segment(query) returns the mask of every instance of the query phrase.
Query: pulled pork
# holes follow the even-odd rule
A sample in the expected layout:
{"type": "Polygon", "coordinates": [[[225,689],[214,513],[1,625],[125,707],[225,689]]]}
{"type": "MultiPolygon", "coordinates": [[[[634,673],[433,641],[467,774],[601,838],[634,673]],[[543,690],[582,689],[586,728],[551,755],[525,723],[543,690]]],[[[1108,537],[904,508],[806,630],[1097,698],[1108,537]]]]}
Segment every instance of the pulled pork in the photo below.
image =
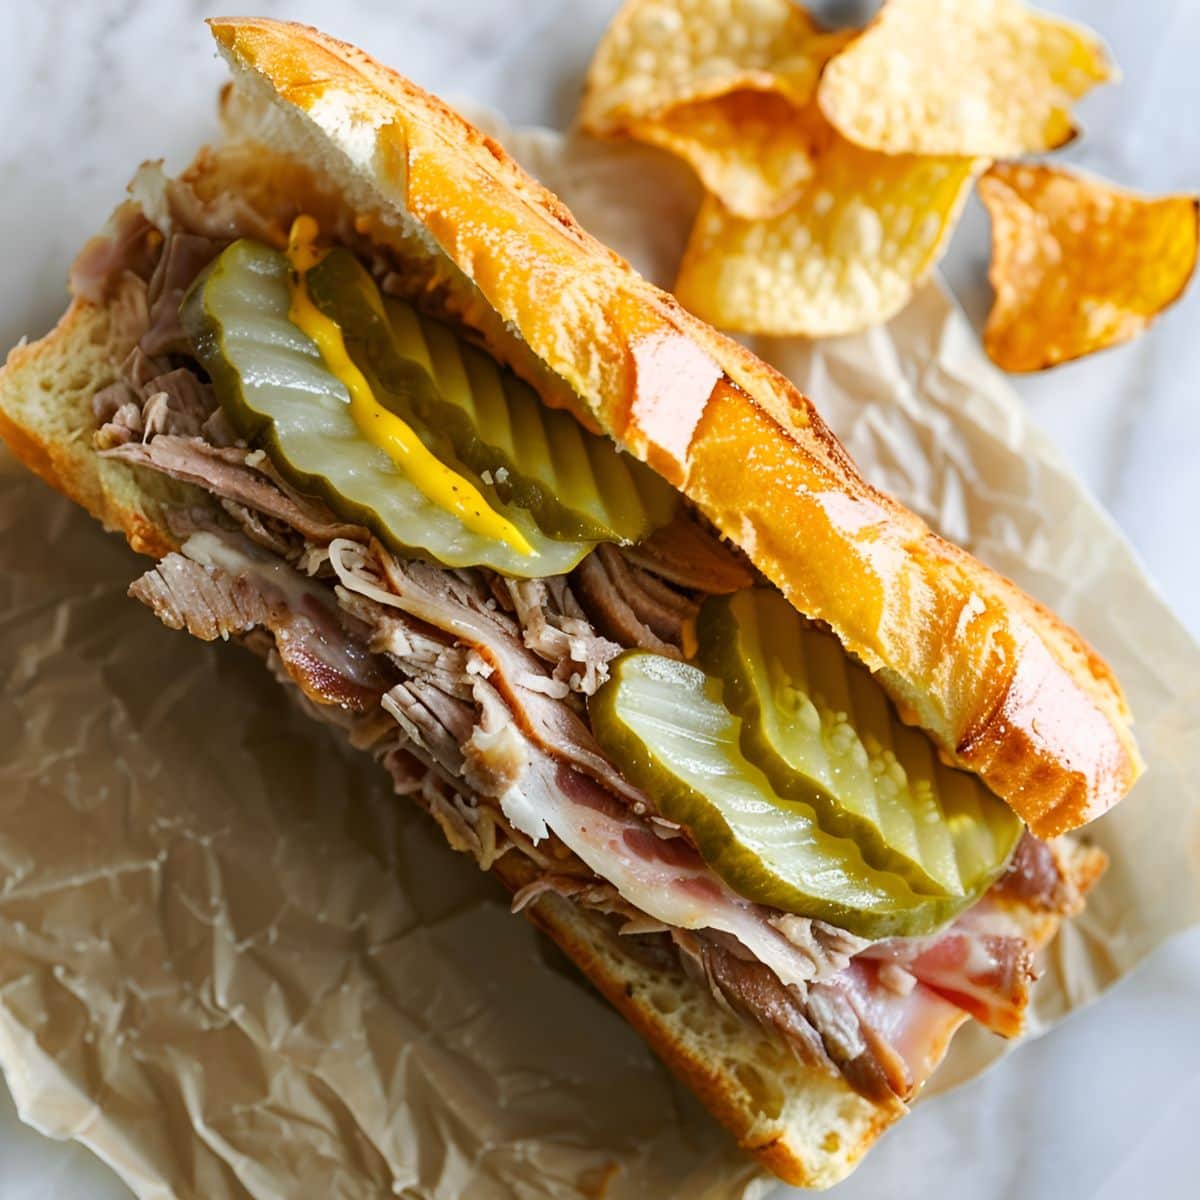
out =
{"type": "Polygon", "coordinates": [[[552,665],[551,679],[566,686],[566,690],[591,696],[608,677],[608,665],[624,648],[621,644],[598,634],[574,595],[570,581],[560,576],[543,579],[501,579],[521,629],[525,645],[544,661],[552,665]]]}
{"type": "Polygon", "coordinates": [[[236,536],[201,532],[187,539],[183,554],[171,553],[132,585],[129,593],[147,605],[169,628],[184,629],[205,641],[264,629],[273,636],[275,649],[287,674],[311,700],[362,713],[380,704],[395,673],[364,646],[364,630],[341,613],[328,588],[299,574],[282,561],[267,556],[236,536]]]}
{"type": "Polygon", "coordinates": [[[618,548],[602,544],[578,566],[575,573],[577,587],[585,608],[600,629],[623,647],[635,646],[677,658],[681,656],[684,626],[697,614],[698,604],[643,568],[630,564],[618,548]]]}

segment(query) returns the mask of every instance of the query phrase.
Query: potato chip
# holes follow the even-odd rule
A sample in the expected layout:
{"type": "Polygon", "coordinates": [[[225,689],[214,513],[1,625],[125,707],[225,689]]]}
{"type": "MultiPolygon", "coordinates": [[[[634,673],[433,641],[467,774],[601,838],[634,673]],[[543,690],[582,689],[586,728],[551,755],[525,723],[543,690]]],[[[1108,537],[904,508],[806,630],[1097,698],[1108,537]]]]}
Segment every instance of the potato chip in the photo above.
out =
{"type": "MultiPolygon", "coordinates": [[[[811,157],[812,125],[792,98],[776,93],[754,90],[735,90],[725,94],[674,106],[659,115],[630,123],[628,136],[665,148],[690,163],[708,190],[716,194],[731,213],[749,219],[777,216],[792,204],[812,174],[811,157]]],[[[854,35],[848,31],[819,36],[810,50],[814,64],[828,59],[854,35]]]]}
{"type": "Polygon", "coordinates": [[[689,162],[709,192],[715,193],[732,213],[750,219],[774,216],[791,205],[812,175],[809,126],[790,101],[770,93],[740,91],[675,107],[661,116],[630,125],[629,136],[662,147],[689,162]]]}
{"type": "Polygon", "coordinates": [[[659,115],[681,104],[745,90],[774,92],[802,105],[812,97],[821,68],[828,56],[827,35],[821,34],[803,8],[789,0],[627,0],[612,22],[596,52],[588,74],[579,120],[584,131],[599,135],[621,134],[634,122],[659,115]]]}
{"type": "Polygon", "coordinates": [[[993,167],[980,181],[980,195],[992,219],[992,261],[988,276],[997,295],[983,335],[985,347],[992,360],[1008,371],[1032,371],[1049,367],[1132,338],[1183,292],[1197,262],[1198,206],[1195,196],[1143,197],[1098,181],[1042,165],[1003,164],[993,167]]]}
{"type": "Polygon", "coordinates": [[[887,319],[907,302],[916,283],[933,267],[953,227],[982,161],[964,157],[890,156],[864,150],[843,138],[811,107],[804,113],[814,133],[813,177],[791,209],[767,221],[748,221],[731,214],[711,195],[702,204],[674,288],[678,299],[695,314],[727,329],[778,335],[829,336],[857,331],[887,319]]]}
{"type": "Polygon", "coordinates": [[[1075,136],[1070,104],[1114,73],[1102,42],[1088,30],[1029,9],[1019,0],[887,0],[881,12],[860,38],[830,62],[820,81],[818,100],[825,114],[843,135],[864,147],[890,153],[971,155],[999,158],[1052,149],[1075,136]]]}

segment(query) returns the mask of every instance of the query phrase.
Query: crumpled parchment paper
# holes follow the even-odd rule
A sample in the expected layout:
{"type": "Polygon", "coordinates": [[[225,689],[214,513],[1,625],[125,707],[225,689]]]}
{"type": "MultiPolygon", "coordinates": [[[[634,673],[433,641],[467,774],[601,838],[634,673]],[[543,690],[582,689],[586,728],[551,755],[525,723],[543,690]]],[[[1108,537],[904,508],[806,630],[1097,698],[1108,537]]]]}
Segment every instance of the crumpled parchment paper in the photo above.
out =
{"type": "MultiPolygon", "coordinates": [[[[139,1196],[520,1197],[753,1197],[770,1187],[624,1025],[523,921],[509,918],[501,889],[445,846],[427,818],[394,797],[380,774],[294,708],[252,656],[169,632],[123,592],[144,563],[5,457],[0,472],[0,1061],[23,1118],[53,1136],[79,1138],[115,1167],[139,1196]]],[[[1035,994],[1038,1029],[1094,998],[1169,935],[1200,919],[1200,653],[1147,581],[1129,547],[1035,429],[941,288],[933,282],[886,328],[817,344],[765,340],[756,348],[810,393],[867,475],[1076,624],[1111,661],[1129,694],[1150,771],[1127,802],[1087,831],[1113,859],[1083,918],[1059,936],[1035,994]]],[[[497,129],[523,161],[564,198],[584,224],[658,282],[669,284],[698,195],[683,169],[650,150],[497,129]]],[[[927,1090],[932,1094],[979,1073],[1008,1046],[968,1027],[927,1090]]]]}

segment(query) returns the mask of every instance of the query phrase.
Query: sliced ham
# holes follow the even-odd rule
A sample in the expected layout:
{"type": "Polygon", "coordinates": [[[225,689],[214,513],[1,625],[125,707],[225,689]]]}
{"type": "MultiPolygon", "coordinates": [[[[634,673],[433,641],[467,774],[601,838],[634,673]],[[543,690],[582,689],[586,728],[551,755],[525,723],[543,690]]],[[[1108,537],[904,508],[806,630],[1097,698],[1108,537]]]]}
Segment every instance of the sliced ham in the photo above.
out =
{"type": "Polygon", "coordinates": [[[805,1062],[838,1071],[862,1095],[882,1105],[910,1099],[942,1060],[952,1035],[968,1016],[919,982],[900,994],[881,984],[878,965],[858,958],[804,989],[784,986],[775,974],[761,963],[735,952],[711,936],[687,939],[676,935],[685,956],[699,962],[710,985],[722,1001],[779,1036],[805,1062]]]}
{"type": "Polygon", "coordinates": [[[880,965],[864,957],[857,957],[842,971],[830,979],[816,983],[809,990],[808,1012],[811,1020],[823,1036],[828,1053],[855,1087],[865,1094],[874,1094],[884,1082],[889,1091],[901,1099],[910,1099],[943,1058],[954,1033],[968,1017],[967,1013],[919,981],[904,993],[886,985],[879,978],[880,965]]]}
{"type": "Polygon", "coordinates": [[[1025,833],[1006,872],[985,897],[957,918],[949,927],[931,937],[893,940],[874,944],[865,950],[863,956],[901,969],[999,1035],[1013,1038],[1023,1031],[1032,986],[1036,978],[1031,950],[1012,912],[1013,906],[1063,917],[1076,913],[1084,901],[1070,866],[1071,855],[1086,854],[1093,862],[1093,874],[1102,869],[1103,857],[1092,851],[1044,842],[1025,833]]]}
{"type": "Polygon", "coordinates": [[[767,911],[730,891],[683,838],[662,838],[620,804],[591,778],[564,764],[555,764],[530,746],[530,766],[518,784],[524,800],[550,831],[600,878],[613,885],[624,900],[643,913],[675,929],[716,930],[730,936],[759,962],[769,967],[783,984],[803,986],[813,979],[837,970],[844,960],[823,947],[817,922],[813,924],[811,944],[802,949],[769,924],[767,911]]]}
{"type": "Polygon", "coordinates": [[[865,957],[896,965],[998,1034],[1012,1038],[1022,1031],[1031,986],[1035,978],[1031,950],[1010,916],[993,900],[986,897],[962,915],[946,930],[926,938],[896,939],[871,945],[863,953],[865,957]]]}

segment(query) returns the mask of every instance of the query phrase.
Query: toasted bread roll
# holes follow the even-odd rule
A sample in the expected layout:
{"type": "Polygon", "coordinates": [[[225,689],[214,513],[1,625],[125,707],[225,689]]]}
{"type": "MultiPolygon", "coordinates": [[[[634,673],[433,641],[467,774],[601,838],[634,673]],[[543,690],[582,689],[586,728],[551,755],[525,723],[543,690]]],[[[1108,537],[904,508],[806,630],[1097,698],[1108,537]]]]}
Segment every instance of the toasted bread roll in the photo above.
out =
{"type": "MultiPolygon", "coordinates": [[[[764,363],[694,319],[581,230],[561,204],[517,167],[503,150],[434,99],[350,47],[298,26],[265,21],[213,21],[213,29],[234,70],[237,91],[225,101],[226,119],[244,140],[201,156],[187,174],[199,194],[238,193],[281,230],[301,208],[333,226],[350,211],[360,232],[391,251],[403,287],[426,308],[471,326],[494,353],[537,386],[548,403],[569,407],[594,428],[607,431],[675,483],[804,613],[829,625],[955,762],[977,772],[1041,834],[1089,821],[1121,797],[1140,769],[1124,703],[1111,673],[1083,641],[1011,584],[931,533],[918,518],[867,486],[804,396],[764,363]]],[[[869,1102],[838,1076],[803,1064],[755,1026],[732,1018],[701,982],[649,968],[601,919],[557,895],[543,894],[525,909],[746,1147],[788,1182],[818,1188],[843,1178],[883,1129],[907,1111],[901,1102],[869,1102]]],[[[113,380],[136,335],[127,310],[138,291],[119,282],[103,302],[77,299],[47,338],[13,351],[0,378],[0,432],[21,459],[141,550],[157,558],[176,546],[169,515],[175,507],[211,504],[205,493],[100,457],[92,447],[92,395],[113,380]]],[[[1060,916],[1017,905],[1011,910],[1031,944],[1044,944],[1058,928],[1060,916]]],[[[1097,876],[1102,856],[1080,853],[1069,862],[1070,885],[1082,893],[1097,876]]],[[[512,891],[529,882],[525,860],[508,854],[492,867],[512,891]]],[[[960,1017],[945,1028],[943,1050],[960,1017]]]]}

